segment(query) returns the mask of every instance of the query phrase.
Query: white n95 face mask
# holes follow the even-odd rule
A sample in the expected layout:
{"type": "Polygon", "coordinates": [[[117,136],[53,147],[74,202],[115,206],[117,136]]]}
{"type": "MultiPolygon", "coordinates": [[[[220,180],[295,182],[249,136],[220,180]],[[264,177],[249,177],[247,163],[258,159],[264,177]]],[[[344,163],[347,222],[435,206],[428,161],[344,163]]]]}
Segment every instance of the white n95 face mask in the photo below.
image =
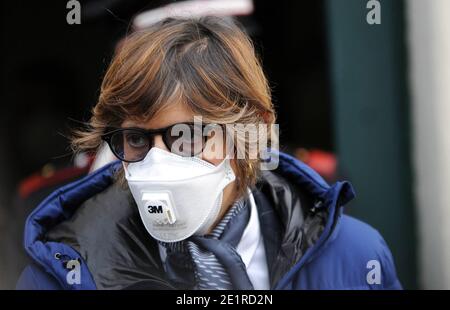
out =
{"type": "Polygon", "coordinates": [[[165,242],[175,242],[183,240],[195,234],[200,235],[206,234],[208,229],[213,225],[217,218],[221,207],[224,187],[236,179],[228,158],[224,159],[221,164],[215,166],[197,157],[185,157],[157,148],[153,147],[142,161],[124,165],[125,174],[129,187],[138,207],[140,215],[146,229],[153,238],[165,242]]]}

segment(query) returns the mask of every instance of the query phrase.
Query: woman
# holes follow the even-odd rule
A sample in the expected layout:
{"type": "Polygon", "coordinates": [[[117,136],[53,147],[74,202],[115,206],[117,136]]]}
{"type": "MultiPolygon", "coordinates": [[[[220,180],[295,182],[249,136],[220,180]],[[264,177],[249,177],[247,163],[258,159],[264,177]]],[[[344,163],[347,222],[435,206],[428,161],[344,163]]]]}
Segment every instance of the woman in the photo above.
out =
{"type": "Polygon", "coordinates": [[[76,150],[97,150],[105,140],[119,161],[109,164],[84,178],[53,193],[30,216],[26,225],[25,247],[33,262],[19,278],[18,289],[128,289],[132,288],[225,289],[400,289],[391,254],[382,238],[374,229],[342,213],[342,206],[354,196],[350,183],[339,182],[330,187],[314,171],[295,159],[272,148],[277,144],[272,132],[275,119],[269,87],[250,40],[235,24],[218,18],[208,17],[195,20],[170,18],[129,36],[119,48],[104,78],[98,102],[94,109],[88,129],[78,132],[73,142],[76,150]],[[251,151],[256,145],[267,146],[268,153],[251,151]]]}

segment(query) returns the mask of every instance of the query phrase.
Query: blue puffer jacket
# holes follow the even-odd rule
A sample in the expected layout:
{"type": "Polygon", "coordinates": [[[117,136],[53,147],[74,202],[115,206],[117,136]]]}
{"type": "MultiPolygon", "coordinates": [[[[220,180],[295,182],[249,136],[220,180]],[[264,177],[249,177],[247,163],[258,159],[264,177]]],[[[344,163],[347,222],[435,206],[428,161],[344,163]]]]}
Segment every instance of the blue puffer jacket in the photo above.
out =
{"type": "MultiPolygon", "coordinates": [[[[258,209],[265,244],[272,289],[402,289],[397,277],[392,256],[385,242],[378,232],[366,224],[342,213],[342,206],[354,197],[353,189],[348,182],[338,182],[331,187],[316,173],[306,165],[286,154],[280,153],[280,162],[276,171],[265,174],[257,188],[253,191],[258,209]]],[[[33,261],[23,272],[17,284],[17,289],[90,289],[173,288],[165,279],[155,240],[148,235],[143,227],[129,192],[124,187],[115,186],[115,172],[122,166],[117,162],[108,165],[80,180],[56,191],[41,203],[28,218],[25,229],[25,249],[33,261]]]]}

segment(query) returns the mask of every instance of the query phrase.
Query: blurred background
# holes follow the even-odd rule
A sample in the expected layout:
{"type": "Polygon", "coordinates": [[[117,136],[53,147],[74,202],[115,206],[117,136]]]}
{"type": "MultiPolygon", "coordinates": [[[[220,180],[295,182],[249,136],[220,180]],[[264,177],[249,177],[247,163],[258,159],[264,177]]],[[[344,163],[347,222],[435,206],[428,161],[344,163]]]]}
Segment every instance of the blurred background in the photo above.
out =
{"type": "Polygon", "coordinates": [[[83,176],[91,169],[92,159],[87,156],[72,156],[68,147],[70,129],[89,119],[89,110],[96,102],[102,77],[120,39],[135,27],[143,27],[177,5],[189,6],[200,15],[206,7],[214,7],[219,15],[232,16],[241,22],[254,41],[273,89],[273,99],[277,109],[282,149],[305,161],[331,182],[343,178],[352,181],[358,197],[346,207],[346,212],[371,224],[384,236],[393,253],[400,279],[406,289],[450,289],[450,108],[450,0],[327,0],[301,1],[224,0],[174,1],[128,0],[81,0],[81,23],[69,25],[66,18],[72,7],[65,8],[70,1],[42,1],[2,0],[1,36],[2,64],[0,131],[1,150],[0,197],[0,288],[12,289],[27,260],[22,248],[23,228],[26,217],[37,204],[56,188],[83,176]],[[370,23],[377,12],[378,23],[370,23]]]}

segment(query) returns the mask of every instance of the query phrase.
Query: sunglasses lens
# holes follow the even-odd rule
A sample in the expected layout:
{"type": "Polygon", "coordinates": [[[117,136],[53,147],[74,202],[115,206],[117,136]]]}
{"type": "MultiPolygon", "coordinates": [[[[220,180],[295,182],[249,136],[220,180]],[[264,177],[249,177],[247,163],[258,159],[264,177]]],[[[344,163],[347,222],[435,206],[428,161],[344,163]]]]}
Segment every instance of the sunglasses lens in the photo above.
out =
{"type": "Polygon", "coordinates": [[[164,134],[164,141],[168,149],[173,153],[186,157],[191,157],[196,155],[202,152],[206,139],[203,135],[202,126],[197,126],[193,124],[188,124],[180,123],[182,124],[177,124],[169,128],[164,134]]]}
{"type": "Polygon", "coordinates": [[[139,161],[143,159],[146,155],[151,147],[151,143],[146,135],[138,131],[134,130],[125,130],[114,133],[111,137],[110,142],[110,146],[112,150],[119,159],[125,161],[130,162],[139,161]]]}

